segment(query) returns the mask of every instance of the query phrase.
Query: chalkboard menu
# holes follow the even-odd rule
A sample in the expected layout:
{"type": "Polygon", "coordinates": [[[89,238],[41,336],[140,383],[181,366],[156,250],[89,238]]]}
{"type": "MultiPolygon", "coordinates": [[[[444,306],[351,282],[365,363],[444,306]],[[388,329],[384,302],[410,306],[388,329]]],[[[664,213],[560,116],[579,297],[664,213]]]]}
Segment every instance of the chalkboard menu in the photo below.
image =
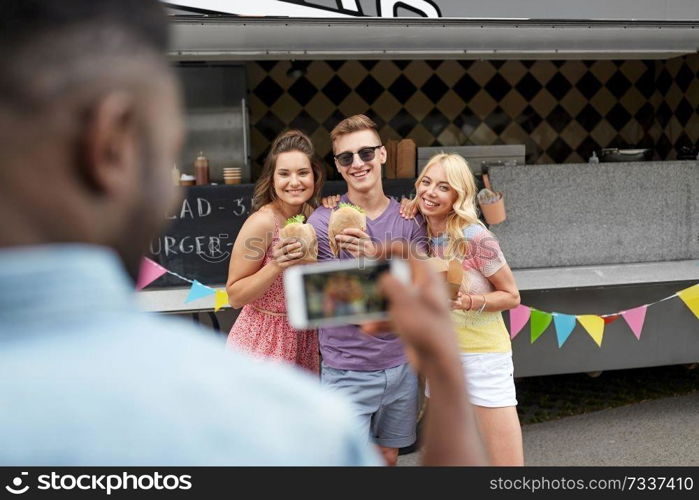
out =
{"type": "MultiPolygon", "coordinates": [[[[162,234],[152,240],[148,257],[161,265],[168,270],[191,280],[195,279],[203,284],[211,286],[225,284],[232,247],[239,231],[250,212],[254,184],[238,185],[196,186],[187,188],[186,196],[173,213],[166,215],[172,222],[162,234]]],[[[414,191],[414,179],[383,179],[384,190],[387,195],[399,200],[403,196],[410,196],[414,191]]],[[[148,288],[176,287],[189,286],[186,282],[168,273],[151,283],[148,288]]],[[[344,181],[327,181],[324,187],[322,195],[339,194],[346,192],[346,185],[344,181]]]]}

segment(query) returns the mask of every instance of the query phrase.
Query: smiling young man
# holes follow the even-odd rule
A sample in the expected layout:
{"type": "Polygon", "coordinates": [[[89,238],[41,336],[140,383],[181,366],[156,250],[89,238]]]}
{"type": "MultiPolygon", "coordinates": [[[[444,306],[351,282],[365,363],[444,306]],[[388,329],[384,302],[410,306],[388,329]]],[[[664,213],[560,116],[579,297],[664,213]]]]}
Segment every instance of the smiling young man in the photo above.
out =
{"type": "MultiPolygon", "coordinates": [[[[409,446],[415,442],[416,421],[418,409],[418,387],[416,375],[408,365],[401,340],[392,333],[370,336],[361,331],[358,326],[349,326],[319,329],[319,340],[322,357],[321,378],[323,384],[346,394],[351,398],[368,434],[378,446],[388,464],[395,464],[399,448],[409,446]]],[[[384,195],[381,176],[381,166],[386,160],[386,150],[382,144],[374,122],[364,115],[354,115],[340,122],[331,133],[336,168],[347,183],[348,192],[340,197],[340,202],[349,202],[363,209],[366,215],[367,227],[366,232],[356,229],[347,229],[336,237],[340,260],[374,255],[377,247],[376,242],[407,241],[412,249],[425,248],[426,230],[422,217],[407,221],[400,216],[400,203],[384,195]]],[[[318,234],[318,260],[332,260],[336,258],[331,251],[328,236],[328,226],[331,210],[320,206],[309,219],[318,234]]]]}

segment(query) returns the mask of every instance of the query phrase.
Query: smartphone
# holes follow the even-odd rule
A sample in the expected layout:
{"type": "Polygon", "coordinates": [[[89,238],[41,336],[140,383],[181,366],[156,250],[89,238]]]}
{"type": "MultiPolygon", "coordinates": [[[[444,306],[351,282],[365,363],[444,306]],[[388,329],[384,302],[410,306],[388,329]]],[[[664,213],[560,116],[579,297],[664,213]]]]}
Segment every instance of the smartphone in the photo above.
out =
{"type": "Polygon", "coordinates": [[[410,282],[410,271],[406,261],[399,259],[382,260],[366,259],[348,259],[293,266],[284,271],[284,282],[288,319],[291,326],[297,329],[310,329],[345,325],[387,319],[387,302],[377,289],[378,276],[385,272],[389,272],[406,284],[410,282]]]}

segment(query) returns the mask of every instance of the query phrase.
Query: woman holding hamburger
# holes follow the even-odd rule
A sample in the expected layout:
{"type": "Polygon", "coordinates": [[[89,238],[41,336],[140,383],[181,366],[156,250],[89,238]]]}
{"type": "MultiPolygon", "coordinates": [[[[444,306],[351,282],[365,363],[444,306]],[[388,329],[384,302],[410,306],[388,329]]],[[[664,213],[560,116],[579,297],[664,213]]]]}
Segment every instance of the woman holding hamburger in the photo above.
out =
{"type": "Polygon", "coordinates": [[[295,264],[316,260],[317,246],[312,226],[303,223],[303,217],[307,217],[318,204],[319,194],[323,184],[323,170],[309,138],[299,130],[290,130],[278,136],[273,143],[255,187],[252,203],[252,213],[246,220],[237,236],[232,252],[226,288],[230,305],[242,309],[228,336],[227,345],[261,357],[295,364],[314,373],[319,373],[319,352],[317,332],[313,330],[297,331],[288,325],[282,276],[284,269],[295,264]]]}

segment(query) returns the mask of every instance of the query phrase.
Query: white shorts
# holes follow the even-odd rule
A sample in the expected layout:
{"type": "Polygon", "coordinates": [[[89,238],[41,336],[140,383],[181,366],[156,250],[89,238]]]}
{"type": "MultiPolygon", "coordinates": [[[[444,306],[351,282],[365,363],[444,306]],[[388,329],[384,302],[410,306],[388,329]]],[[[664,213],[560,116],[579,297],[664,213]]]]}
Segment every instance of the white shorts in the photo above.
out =
{"type": "MultiPolygon", "coordinates": [[[[505,353],[460,353],[470,400],[473,405],[485,407],[508,407],[517,405],[516,394],[513,375],[512,352],[505,353]]],[[[426,386],[425,394],[429,397],[429,386],[426,386]]]]}

